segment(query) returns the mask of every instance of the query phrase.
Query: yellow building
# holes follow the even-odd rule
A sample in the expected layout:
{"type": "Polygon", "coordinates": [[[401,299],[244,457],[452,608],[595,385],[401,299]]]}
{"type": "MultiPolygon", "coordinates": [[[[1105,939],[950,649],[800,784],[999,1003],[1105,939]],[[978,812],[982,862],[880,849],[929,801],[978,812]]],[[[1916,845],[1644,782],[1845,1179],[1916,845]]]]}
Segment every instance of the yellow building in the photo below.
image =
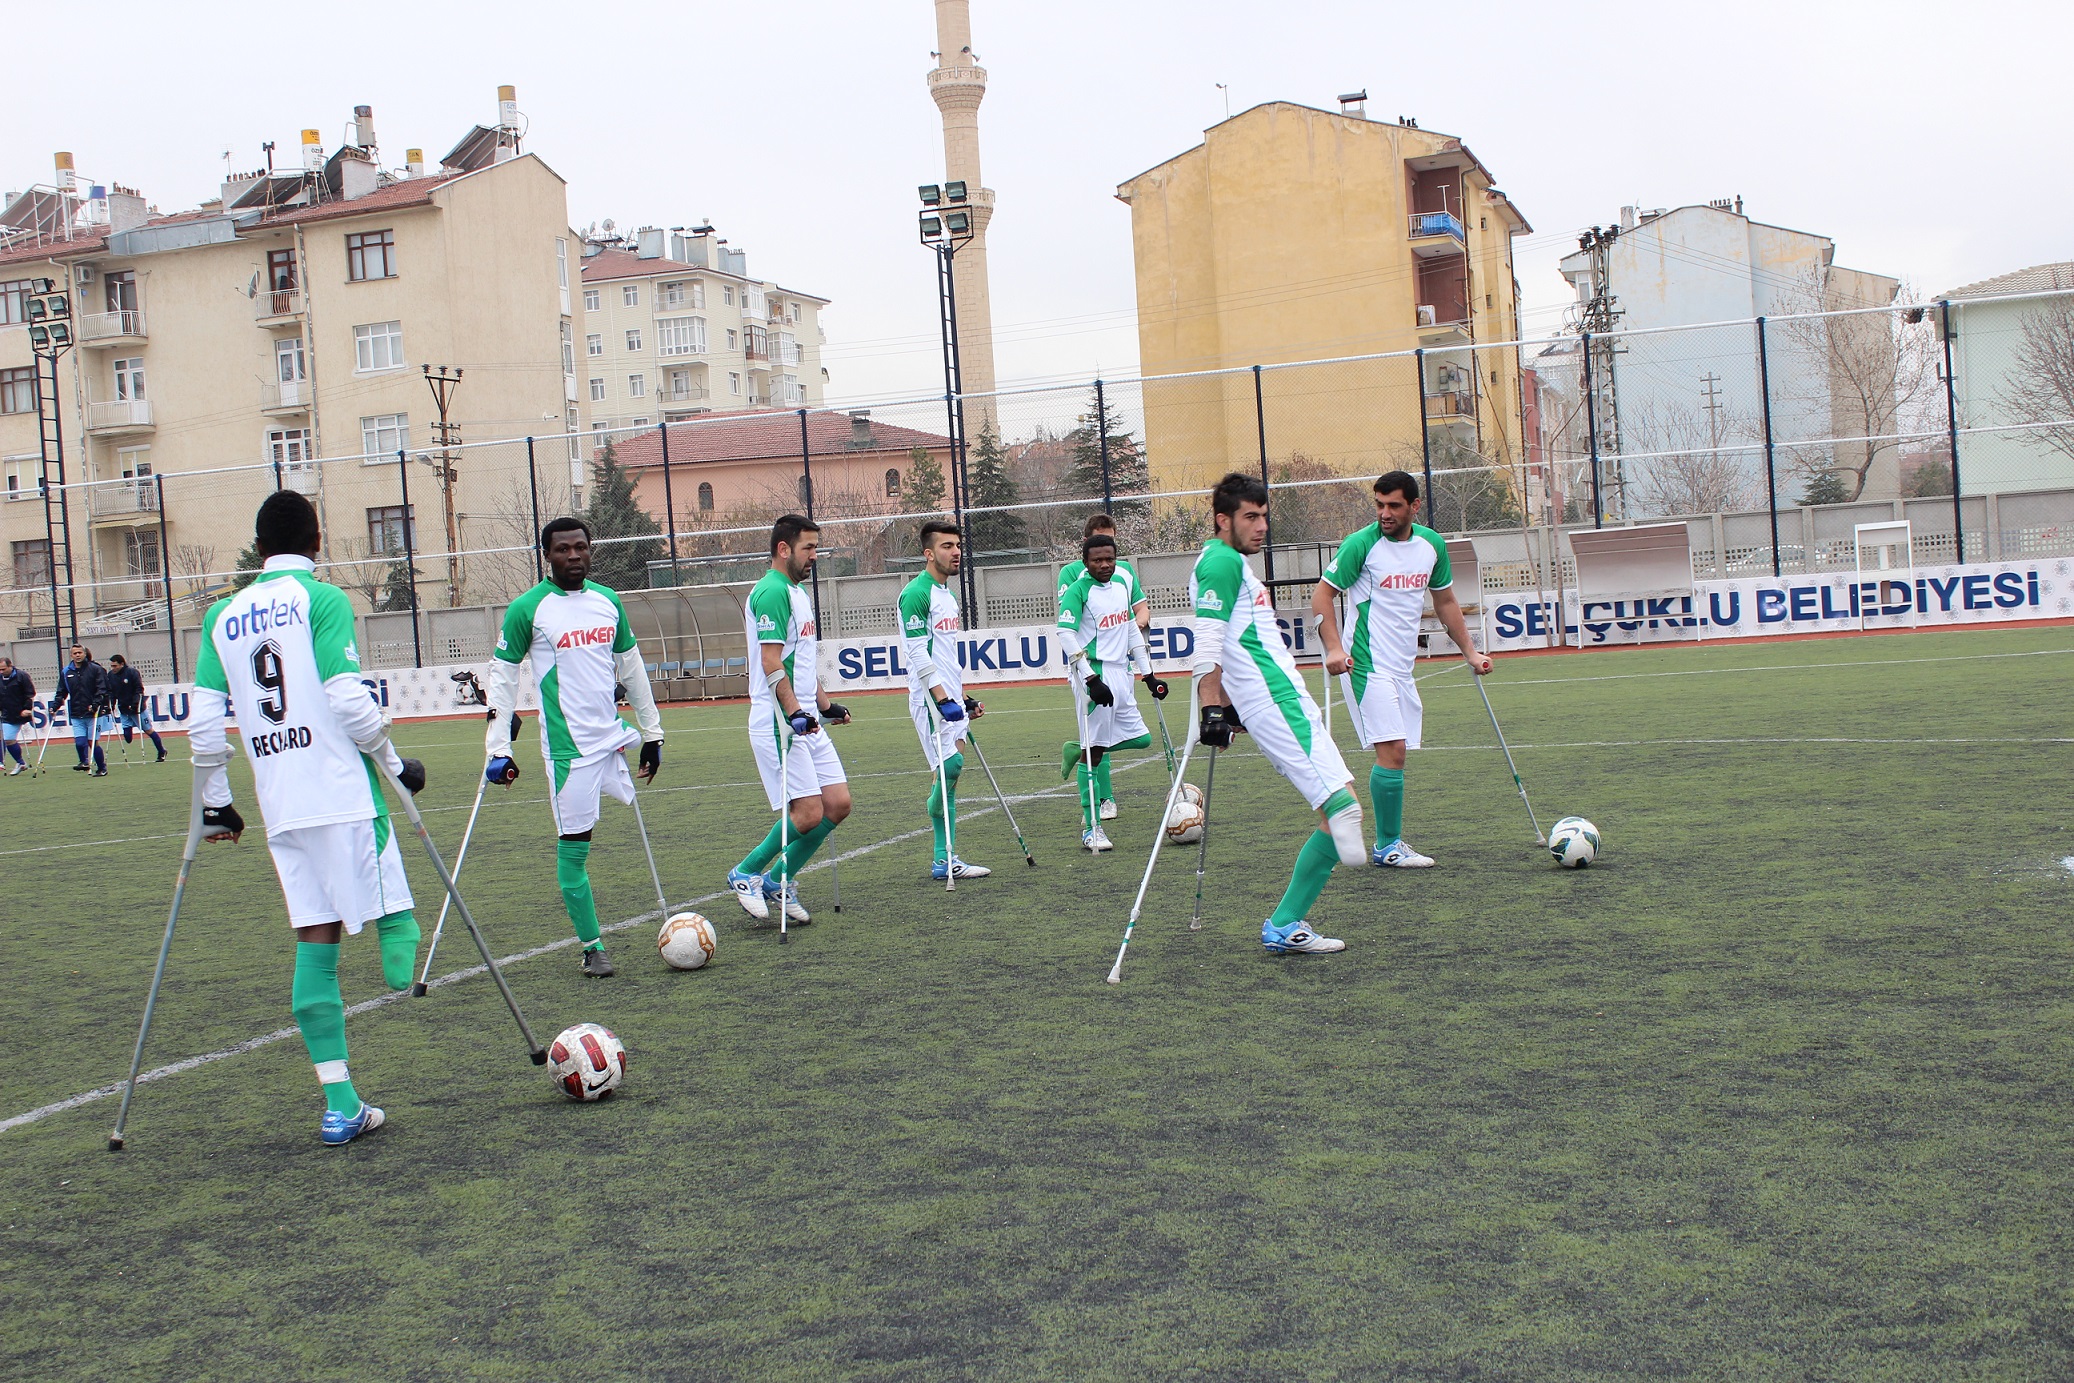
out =
{"type": "Polygon", "coordinates": [[[1367,361],[1259,372],[1270,466],[1317,474],[1370,474],[1422,458],[1422,420],[1434,433],[1435,465],[1518,459],[1521,409],[1517,352],[1470,350],[1477,343],[1516,340],[1516,290],[1511,241],[1531,227],[1458,137],[1365,119],[1357,100],[1338,114],[1281,101],[1256,106],[1207,130],[1202,144],[1122,183],[1116,195],[1131,207],[1141,364],[1145,376],[1227,370],[1227,376],[1147,383],[1144,430],[1156,489],[1199,487],[1229,468],[1258,468],[1262,442],[1252,367],[1426,349],[1425,360],[1367,361]]]}

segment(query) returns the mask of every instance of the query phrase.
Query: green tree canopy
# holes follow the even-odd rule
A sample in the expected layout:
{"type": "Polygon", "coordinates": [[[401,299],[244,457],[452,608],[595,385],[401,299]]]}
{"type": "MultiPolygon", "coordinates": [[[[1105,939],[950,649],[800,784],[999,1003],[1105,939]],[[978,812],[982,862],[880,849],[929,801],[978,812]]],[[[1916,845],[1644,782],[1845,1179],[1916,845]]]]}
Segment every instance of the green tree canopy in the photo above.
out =
{"type": "Polygon", "coordinates": [[[1124,502],[1120,496],[1147,494],[1151,489],[1147,459],[1140,443],[1124,426],[1115,405],[1091,397],[1089,410],[1065,439],[1071,445],[1071,458],[1063,477],[1063,488],[1068,494],[1088,496],[1092,502],[1085,513],[1097,512],[1102,503],[1105,453],[1112,514],[1118,522],[1119,538],[1127,550],[1141,550],[1150,536],[1150,507],[1147,501],[1124,502]]]}
{"type": "Polygon", "coordinates": [[[966,547],[975,557],[988,553],[1020,551],[1028,547],[1028,533],[1022,514],[1013,510],[999,512],[997,507],[1015,505],[1021,501],[1020,489],[1007,471],[1005,450],[991,420],[983,421],[977,442],[967,455],[969,509],[998,511],[967,514],[966,547]]]}
{"type": "Polygon", "coordinates": [[[902,505],[908,512],[929,513],[941,509],[945,491],[945,479],[943,469],[931,451],[927,447],[915,446],[909,451],[910,467],[905,481],[902,505]]]}
{"type": "Polygon", "coordinates": [[[594,546],[591,579],[617,590],[636,589],[648,587],[648,563],[661,560],[666,550],[657,521],[639,505],[633,477],[619,465],[613,444],[608,441],[593,462],[591,503],[579,515],[589,527],[594,546]],[[628,538],[636,541],[607,541],[628,538]]]}

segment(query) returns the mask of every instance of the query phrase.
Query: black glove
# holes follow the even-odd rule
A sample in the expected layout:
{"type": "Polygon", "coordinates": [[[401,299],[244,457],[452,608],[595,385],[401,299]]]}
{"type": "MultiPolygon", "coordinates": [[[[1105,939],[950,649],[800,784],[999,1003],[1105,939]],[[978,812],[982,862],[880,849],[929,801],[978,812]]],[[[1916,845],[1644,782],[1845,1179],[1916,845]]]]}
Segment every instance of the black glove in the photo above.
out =
{"type": "Polygon", "coordinates": [[[488,783],[501,786],[510,784],[516,780],[519,775],[519,771],[511,756],[498,756],[491,759],[486,767],[485,778],[488,783]]]}
{"type": "Polygon", "coordinates": [[[1114,703],[1113,693],[1103,678],[1098,675],[1090,675],[1085,682],[1085,689],[1090,702],[1100,707],[1113,707],[1114,703]]]}
{"type": "Polygon", "coordinates": [[[234,839],[243,833],[244,823],[233,805],[227,804],[221,807],[205,807],[202,816],[205,838],[215,838],[226,835],[234,839]]]}
{"type": "Polygon", "coordinates": [[[938,713],[943,722],[954,723],[965,720],[967,715],[965,707],[958,702],[947,698],[936,703],[938,713]]]}
{"type": "Polygon", "coordinates": [[[1212,748],[1227,748],[1231,745],[1233,733],[1237,727],[1236,717],[1232,715],[1229,707],[1214,704],[1201,707],[1200,714],[1199,743],[1212,748]]]}
{"type": "Polygon", "coordinates": [[[851,719],[851,714],[848,708],[841,703],[832,701],[823,709],[822,716],[824,723],[832,725],[841,725],[848,724],[851,719]]]}
{"type": "Polygon", "coordinates": [[[1163,679],[1152,673],[1147,673],[1142,678],[1143,684],[1156,701],[1163,701],[1169,694],[1169,684],[1163,679]]]}
{"type": "Polygon", "coordinates": [[[811,735],[819,730],[819,721],[802,706],[788,716],[788,723],[795,736],[811,735]]]}
{"type": "Polygon", "coordinates": [[[983,703],[976,698],[968,695],[963,698],[963,706],[968,718],[975,720],[983,715],[985,710],[983,703]]]}
{"type": "Polygon", "coordinates": [[[640,776],[651,780],[660,769],[662,744],[660,740],[644,742],[641,747],[638,760],[640,776]]]}
{"type": "Polygon", "coordinates": [[[426,771],[422,761],[404,757],[401,761],[401,769],[397,777],[402,786],[415,797],[426,786],[426,771]]]}

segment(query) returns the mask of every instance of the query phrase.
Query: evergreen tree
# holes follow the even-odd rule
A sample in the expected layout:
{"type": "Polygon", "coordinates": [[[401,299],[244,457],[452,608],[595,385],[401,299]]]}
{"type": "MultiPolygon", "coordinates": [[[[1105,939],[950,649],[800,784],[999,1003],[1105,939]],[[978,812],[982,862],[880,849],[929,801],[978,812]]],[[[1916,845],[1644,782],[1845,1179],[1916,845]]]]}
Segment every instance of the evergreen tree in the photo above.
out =
{"type": "Polygon", "coordinates": [[[614,445],[608,441],[593,463],[591,503],[579,515],[590,529],[593,546],[591,579],[616,590],[639,589],[649,586],[648,563],[661,560],[666,550],[657,521],[639,506],[633,477],[618,464],[614,445]],[[606,542],[614,538],[637,540],[606,542]]]}
{"type": "MultiPolygon", "coordinates": [[[[1098,410],[1091,399],[1091,407],[1065,439],[1071,445],[1071,458],[1062,479],[1066,493],[1087,496],[1094,501],[1086,513],[1098,512],[1103,492],[1103,460],[1106,442],[1108,489],[1113,497],[1147,494],[1151,489],[1147,459],[1137,439],[1124,429],[1117,409],[1106,401],[1098,410]]],[[[1118,522],[1119,540],[1127,550],[1141,550],[1150,536],[1150,507],[1146,501],[1125,502],[1116,497],[1110,511],[1118,522]]]]}
{"type": "Polygon", "coordinates": [[[1013,506],[1021,501],[1019,488],[1006,469],[1006,454],[992,421],[983,421],[977,444],[968,454],[967,463],[970,508],[977,510],[997,509],[993,512],[968,514],[965,544],[976,560],[982,554],[1024,550],[1028,547],[1028,537],[1023,515],[1013,510],[998,512],[1000,506],[1013,506]]]}
{"type": "Polygon", "coordinates": [[[414,609],[412,577],[410,565],[406,561],[396,560],[388,569],[378,609],[389,611],[409,611],[414,609]]]}
{"type": "Polygon", "coordinates": [[[1836,471],[1824,470],[1814,475],[1807,481],[1801,504],[1807,506],[1835,504],[1847,502],[1851,496],[1843,479],[1836,471]]]}
{"type": "Polygon", "coordinates": [[[257,551],[255,540],[239,552],[235,560],[231,586],[233,590],[241,590],[250,584],[261,572],[264,566],[264,560],[257,551]]]}
{"type": "Polygon", "coordinates": [[[916,446],[909,451],[910,467],[905,482],[902,506],[907,512],[930,513],[940,509],[945,493],[945,477],[942,467],[931,451],[924,447],[916,446]]]}

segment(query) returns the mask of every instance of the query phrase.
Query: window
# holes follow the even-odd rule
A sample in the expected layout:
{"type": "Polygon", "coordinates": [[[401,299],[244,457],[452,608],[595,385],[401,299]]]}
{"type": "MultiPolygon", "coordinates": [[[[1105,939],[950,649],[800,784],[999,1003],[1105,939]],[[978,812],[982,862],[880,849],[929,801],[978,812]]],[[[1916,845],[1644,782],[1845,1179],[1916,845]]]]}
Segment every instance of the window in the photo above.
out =
{"type": "Polygon", "coordinates": [[[735,329],[727,329],[726,334],[727,350],[731,353],[739,350],[739,332],[735,329]]]}
{"type": "Polygon", "coordinates": [[[370,464],[378,464],[388,460],[398,451],[407,449],[410,444],[408,413],[366,416],[361,419],[363,438],[363,453],[370,458],[370,464]]]}
{"type": "Polygon", "coordinates": [[[28,498],[41,492],[35,474],[41,464],[39,457],[25,457],[8,458],[4,464],[4,498],[10,501],[28,498]]]}
{"type": "Polygon", "coordinates": [[[628,386],[627,390],[629,398],[640,398],[645,396],[645,378],[643,374],[636,373],[628,375],[628,386]]]}
{"type": "Polygon", "coordinates": [[[405,364],[400,321],[354,326],[357,372],[369,372],[400,368],[405,364]]]}
{"type": "Polygon", "coordinates": [[[730,393],[739,396],[742,392],[742,375],[737,372],[730,372],[728,376],[730,393]]]}
{"type": "Polygon", "coordinates": [[[563,372],[566,376],[572,376],[576,373],[572,326],[569,320],[565,318],[560,322],[560,331],[563,372]]]}
{"type": "Polygon", "coordinates": [[[606,400],[605,379],[593,376],[590,380],[590,395],[591,401],[597,402],[606,400]]]}
{"type": "Polygon", "coordinates": [[[349,234],[346,238],[349,281],[362,281],[396,277],[396,255],[393,229],[375,232],[349,234]]]}
{"type": "Polygon", "coordinates": [[[568,268],[568,242],[566,238],[557,237],[555,241],[555,250],[558,285],[560,296],[560,310],[566,314],[569,309],[569,292],[570,284],[568,268]]]}
{"type": "Polygon", "coordinates": [[[684,306],[687,298],[687,284],[681,281],[662,283],[659,287],[659,296],[658,307],[675,308],[684,306]]]}
{"type": "Polygon", "coordinates": [[[267,458],[270,463],[288,467],[299,467],[311,460],[310,430],[305,428],[269,430],[266,435],[267,458]]]}
{"type": "Polygon", "coordinates": [[[730,306],[735,305],[736,301],[735,290],[733,284],[723,285],[723,296],[725,304],[730,306]]]}
{"type": "Polygon", "coordinates": [[[678,368],[667,371],[664,397],[673,401],[684,401],[693,397],[693,387],[690,369],[678,368]]]}
{"type": "Polygon", "coordinates": [[[16,540],[12,544],[13,570],[13,584],[18,588],[33,588],[47,586],[51,580],[52,572],[49,540],[45,539],[16,540]]]}
{"type": "MultiPolygon", "coordinates": [[[[123,539],[125,575],[131,579],[160,577],[163,571],[160,558],[159,533],[156,528],[149,527],[124,530],[123,539]]],[[[147,598],[157,598],[163,594],[155,581],[146,586],[144,594],[147,598]]]]}
{"type": "Polygon", "coordinates": [[[703,482],[697,486],[697,503],[700,511],[709,512],[715,508],[715,499],[713,486],[709,483],[703,482]]]}
{"type": "Polygon", "coordinates": [[[696,279],[690,282],[691,306],[696,309],[704,309],[706,305],[705,283],[696,279]]]}
{"type": "Polygon", "coordinates": [[[640,290],[637,284],[628,284],[622,286],[622,301],[624,306],[637,308],[640,304],[640,290]]]}
{"type": "Polygon", "coordinates": [[[801,314],[800,303],[792,302],[787,304],[787,323],[796,325],[800,320],[801,314]]]}
{"type": "Polygon", "coordinates": [[[400,555],[416,545],[414,514],[401,505],[370,508],[366,510],[368,538],[370,553],[377,555],[400,555]]]}
{"type": "Polygon", "coordinates": [[[595,312],[601,309],[601,300],[600,289],[586,289],[583,295],[584,307],[587,312],[595,312]]]}
{"type": "Polygon", "coordinates": [[[627,329],[625,333],[626,349],[631,352],[640,352],[642,348],[642,337],[639,329],[627,329]]]}
{"type": "MultiPolygon", "coordinates": [[[[104,274],[103,281],[105,310],[110,313],[137,312],[140,306],[134,271],[120,271],[104,274]]],[[[123,323],[126,329],[133,324],[123,323]]]]}
{"type": "Polygon", "coordinates": [[[764,319],[767,315],[764,295],[761,289],[748,287],[742,289],[742,307],[744,315],[764,319]]]}
{"type": "Polygon", "coordinates": [[[897,469],[889,468],[884,475],[884,491],[886,496],[892,498],[898,498],[901,490],[901,478],[897,469]]]}
{"type": "Polygon", "coordinates": [[[148,477],[152,474],[149,446],[118,449],[116,460],[119,477],[125,479],[148,477]]]}
{"type": "Polygon", "coordinates": [[[781,331],[773,334],[774,355],[777,363],[795,367],[802,363],[802,353],[793,332],[781,331]]]}
{"type": "Polygon", "coordinates": [[[635,427],[641,427],[647,425],[650,420],[645,417],[636,417],[630,420],[630,426],[635,427]]]}
{"type": "Polygon", "coordinates": [[[704,318],[695,317],[678,317],[657,319],[659,355],[668,356],[704,354],[707,346],[704,318]]]}
{"type": "Polygon", "coordinates": [[[37,387],[34,367],[20,367],[0,370],[0,414],[28,413],[36,411],[37,387]]]}
{"type": "Polygon", "coordinates": [[[603,339],[602,334],[588,334],[586,338],[587,355],[591,357],[600,357],[604,354],[603,339]]]}
{"type": "Polygon", "coordinates": [[[784,375],[773,375],[769,383],[769,400],[772,404],[790,407],[798,407],[803,401],[803,394],[796,377],[784,375]]]}
{"type": "Polygon", "coordinates": [[[26,302],[33,280],[19,280],[0,282],[0,325],[16,324],[24,321],[26,317],[26,302]]]}
{"type": "Polygon", "coordinates": [[[144,364],[141,357],[115,359],[112,364],[115,401],[143,401],[146,397],[144,364]]]}

